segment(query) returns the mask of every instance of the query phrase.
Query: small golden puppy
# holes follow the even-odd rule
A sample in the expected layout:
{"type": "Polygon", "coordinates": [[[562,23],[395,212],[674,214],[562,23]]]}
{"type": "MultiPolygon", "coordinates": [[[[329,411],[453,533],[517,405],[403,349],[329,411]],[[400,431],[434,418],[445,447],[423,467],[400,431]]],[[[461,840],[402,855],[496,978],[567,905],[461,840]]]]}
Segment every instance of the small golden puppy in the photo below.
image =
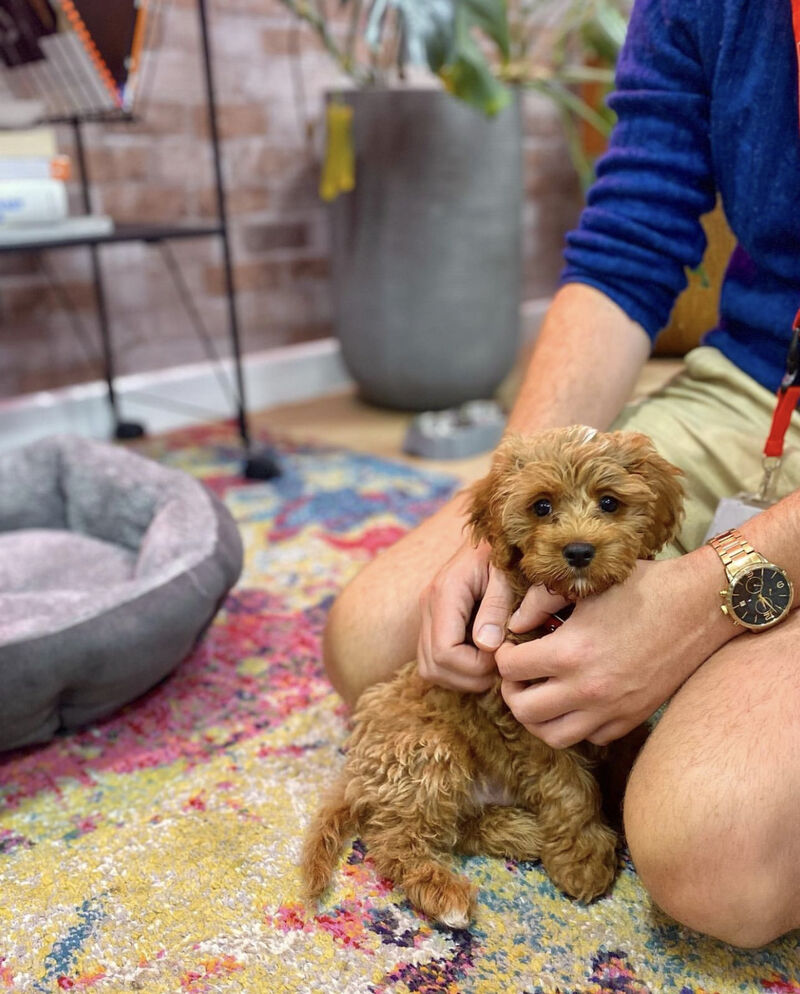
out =
{"type": "MultiPolygon", "coordinates": [[[[447,864],[448,852],[540,860],[553,882],[567,894],[587,902],[606,891],[616,875],[616,834],[602,818],[600,786],[593,772],[601,758],[616,747],[629,769],[631,748],[624,740],[604,749],[587,743],[555,751],[518,724],[501,697],[499,675],[492,689],[478,695],[448,690],[422,680],[413,661],[388,682],[367,689],[357,703],[343,773],[310,825],[301,860],[306,897],[316,899],[327,888],[347,834],[359,832],[378,871],[404,890],[415,907],[450,927],[466,927],[474,910],[475,888],[447,864]]],[[[675,534],[682,515],[681,472],[658,455],[647,436],[623,432],[597,433],[580,425],[510,439],[501,446],[487,476],[472,487],[470,523],[475,540],[489,540],[493,565],[506,572],[520,601],[530,585],[542,585],[570,600],[598,593],[628,577],[637,559],[650,558],[675,534]]]]}

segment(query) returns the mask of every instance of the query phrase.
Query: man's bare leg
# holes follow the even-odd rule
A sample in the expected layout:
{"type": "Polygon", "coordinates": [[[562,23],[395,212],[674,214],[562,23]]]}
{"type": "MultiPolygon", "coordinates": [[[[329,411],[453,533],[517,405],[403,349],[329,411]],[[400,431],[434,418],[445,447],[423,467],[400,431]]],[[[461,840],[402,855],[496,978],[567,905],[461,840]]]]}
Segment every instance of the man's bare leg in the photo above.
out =
{"type": "Polygon", "coordinates": [[[382,552],[351,581],[334,603],[327,622],[324,638],[324,659],[327,672],[334,687],[348,704],[352,705],[367,686],[388,679],[397,669],[415,656],[420,625],[419,598],[424,587],[464,542],[464,496],[457,496],[394,545],[382,552]]]}
{"type": "Polygon", "coordinates": [[[787,621],[769,632],[740,635],[708,660],[679,690],[647,743],[631,775],[625,802],[625,824],[633,861],[654,902],[683,924],[738,946],[756,947],[800,926],[800,712],[800,612],[795,612],[787,621]]]}

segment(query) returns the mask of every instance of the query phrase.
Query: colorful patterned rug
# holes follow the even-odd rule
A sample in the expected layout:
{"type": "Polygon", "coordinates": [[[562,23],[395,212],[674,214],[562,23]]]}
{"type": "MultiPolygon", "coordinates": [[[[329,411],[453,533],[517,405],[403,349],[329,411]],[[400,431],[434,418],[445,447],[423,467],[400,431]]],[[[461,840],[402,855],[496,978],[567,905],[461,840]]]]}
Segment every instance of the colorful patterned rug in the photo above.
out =
{"type": "Polygon", "coordinates": [[[223,497],[242,528],[246,549],[245,572],[201,645],[170,679],[108,721],[36,749],[0,756],[0,989],[21,992],[93,991],[159,994],[242,991],[251,994],[612,994],[731,994],[742,991],[800,994],[800,936],[796,934],[757,952],[739,951],[683,930],[652,909],[630,865],[625,865],[611,895],[585,908],[557,894],[537,864],[475,858],[462,863],[480,887],[479,914],[471,930],[447,931],[420,917],[375,872],[358,840],[346,854],[329,898],[315,914],[300,904],[296,863],[303,829],[320,794],[340,764],[347,719],[320,666],[320,637],[329,601],[362,564],[436,507],[454,487],[451,479],[353,453],[305,446],[282,445],[283,477],[272,484],[244,484],[236,477],[238,450],[224,428],[181,433],[150,444],[149,454],[200,476],[223,497]]]}

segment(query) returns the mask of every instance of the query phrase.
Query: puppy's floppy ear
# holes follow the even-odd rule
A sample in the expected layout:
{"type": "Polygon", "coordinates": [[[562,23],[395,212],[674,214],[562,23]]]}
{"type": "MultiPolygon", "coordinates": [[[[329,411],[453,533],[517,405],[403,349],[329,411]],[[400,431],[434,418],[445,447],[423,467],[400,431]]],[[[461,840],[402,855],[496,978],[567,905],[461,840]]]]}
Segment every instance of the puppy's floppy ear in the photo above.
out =
{"type": "Polygon", "coordinates": [[[651,558],[677,534],[684,515],[684,488],[680,478],[684,475],[682,471],[659,455],[649,437],[643,434],[622,431],[613,433],[621,446],[623,461],[628,471],[642,477],[654,495],[651,511],[651,530],[644,536],[640,553],[640,558],[651,558]]]}
{"type": "Polygon", "coordinates": [[[491,468],[487,475],[473,484],[469,490],[468,521],[473,541],[476,545],[482,540],[486,540],[492,548],[492,563],[499,568],[507,570],[513,566],[519,555],[518,551],[508,540],[503,523],[503,517],[506,504],[513,489],[513,481],[522,463],[522,440],[517,436],[509,436],[498,448],[494,456],[491,468]]]}

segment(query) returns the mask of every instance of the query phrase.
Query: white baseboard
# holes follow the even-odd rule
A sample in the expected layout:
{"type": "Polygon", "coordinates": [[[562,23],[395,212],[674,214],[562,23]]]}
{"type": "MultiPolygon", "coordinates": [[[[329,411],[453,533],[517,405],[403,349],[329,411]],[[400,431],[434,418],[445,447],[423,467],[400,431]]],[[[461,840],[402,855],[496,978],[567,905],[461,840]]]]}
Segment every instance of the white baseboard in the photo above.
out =
{"type": "MultiPolygon", "coordinates": [[[[235,407],[218,380],[232,383],[232,362],[223,359],[220,369],[207,362],[118,377],[114,383],[122,420],[143,423],[148,433],[155,434],[202,422],[228,418],[235,414],[235,407]]],[[[307,343],[267,350],[245,356],[243,366],[248,410],[256,411],[331,394],[353,386],[341,359],[339,343],[334,337],[307,343]]],[[[113,425],[104,381],[94,382],[0,400],[0,452],[50,435],[63,433],[108,440],[113,425]]],[[[528,345],[536,336],[550,299],[535,299],[523,302],[521,313],[521,342],[528,345]]]]}
{"type": "MultiPolygon", "coordinates": [[[[232,363],[225,359],[218,370],[210,361],[157,371],[117,377],[114,384],[122,420],[143,422],[148,432],[154,434],[207,421],[233,417],[236,408],[219,382],[232,383],[232,363]]],[[[255,411],[286,403],[305,400],[346,389],[352,382],[341,360],[338,340],[331,338],[247,355],[242,361],[248,410],[255,411]]],[[[49,435],[65,433],[100,439],[110,438],[112,423],[105,382],[97,381],[51,391],[40,392],[0,401],[0,450],[7,450],[49,435]]]]}

